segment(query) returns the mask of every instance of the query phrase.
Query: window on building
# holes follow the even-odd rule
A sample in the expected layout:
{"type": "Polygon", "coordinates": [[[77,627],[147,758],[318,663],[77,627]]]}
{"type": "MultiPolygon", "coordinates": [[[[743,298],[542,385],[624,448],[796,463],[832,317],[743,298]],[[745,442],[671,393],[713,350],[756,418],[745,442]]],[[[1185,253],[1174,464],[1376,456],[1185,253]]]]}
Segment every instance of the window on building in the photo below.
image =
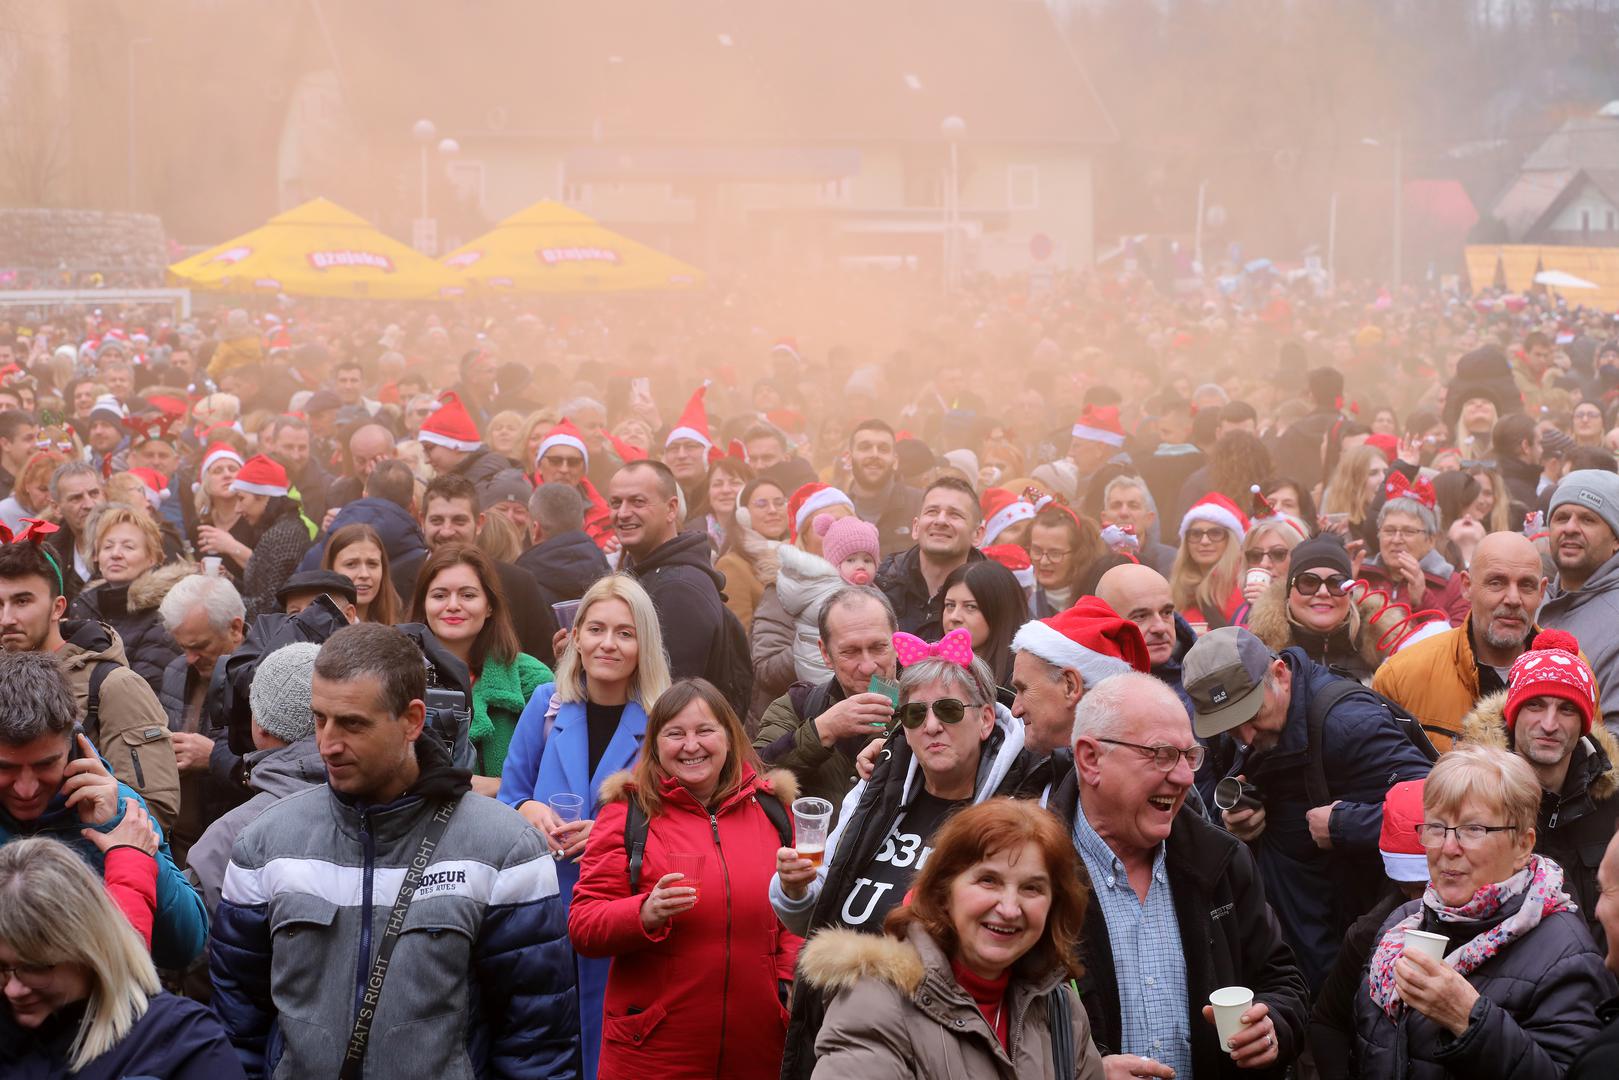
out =
{"type": "Polygon", "coordinates": [[[1014,164],[1007,167],[1007,180],[1008,186],[1007,203],[1008,209],[1016,211],[1036,210],[1039,206],[1039,178],[1038,165],[1014,164]]]}
{"type": "Polygon", "coordinates": [[[848,177],[841,177],[823,181],[818,184],[816,190],[816,201],[818,205],[846,205],[851,202],[852,192],[852,179],[848,177]]]}
{"type": "Polygon", "coordinates": [[[1616,210],[1608,209],[1605,215],[1606,220],[1605,227],[1607,232],[1614,232],[1619,223],[1616,219],[1616,210]]]}
{"type": "Polygon", "coordinates": [[[1582,233],[1589,233],[1591,224],[1591,212],[1587,209],[1580,210],[1580,228],[1582,233]]]}
{"type": "Polygon", "coordinates": [[[482,161],[456,159],[447,165],[447,175],[458,200],[482,208],[485,195],[485,165],[482,161]]]}
{"type": "Polygon", "coordinates": [[[569,181],[564,183],[562,193],[562,200],[566,205],[577,208],[587,208],[591,205],[592,187],[589,182],[569,181]]]}

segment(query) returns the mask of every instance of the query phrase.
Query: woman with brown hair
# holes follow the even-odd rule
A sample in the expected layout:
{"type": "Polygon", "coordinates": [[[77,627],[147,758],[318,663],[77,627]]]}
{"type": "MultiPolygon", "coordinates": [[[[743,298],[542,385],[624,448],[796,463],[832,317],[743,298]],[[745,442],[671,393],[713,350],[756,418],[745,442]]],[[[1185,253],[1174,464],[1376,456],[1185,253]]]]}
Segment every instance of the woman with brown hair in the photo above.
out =
{"type": "Polygon", "coordinates": [[[421,568],[412,604],[412,620],[426,624],[443,646],[466,664],[473,682],[472,717],[468,735],[479,756],[473,783],[474,791],[493,797],[498,793],[502,771],[512,736],[525,705],[538,687],[553,681],[552,671],[542,662],[521,651],[496,566],[485,553],[473,546],[451,544],[433,551],[421,568]]]}
{"type": "Polygon", "coordinates": [[[687,679],[675,683],[653,704],[635,767],[603,784],[603,804],[589,837],[568,918],[571,941],[582,957],[611,957],[597,1076],[601,1080],[655,1077],[736,1080],[758,1077],[766,1063],[772,1076],[783,1054],[787,1024],[786,997],[801,939],[783,929],[769,906],[768,886],[783,839],[772,817],[787,819],[796,787],[789,772],[765,775],[737,716],[723,695],[705,679],[687,679]],[[625,836],[632,802],[645,831],[634,841],[625,836]],[[639,882],[632,884],[629,846],[633,841],[640,852],[639,882]],[[778,816],[764,811],[762,799],[779,799],[784,807],[778,816]]]}
{"type": "Polygon", "coordinates": [[[360,621],[392,625],[399,621],[400,599],[391,577],[390,563],[385,544],[377,531],[369,525],[358,523],[341,527],[328,539],[322,560],[322,567],[348,577],[354,584],[356,592],[356,606],[360,621]]]}
{"type": "Polygon", "coordinates": [[[888,914],[882,936],[848,930],[825,930],[804,948],[802,970],[807,984],[835,995],[815,1042],[815,1077],[962,1076],[1024,1080],[1100,1080],[1102,1060],[1091,1039],[1088,1018],[1069,979],[1080,975],[1076,956],[1089,895],[1079,880],[1074,842],[1056,818],[1031,802],[996,799],[960,811],[935,834],[933,847],[912,885],[909,902],[888,914]],[[1065,1043],[1070,1052],[1059,1075],[1053,1043],[1065,1043]]]}

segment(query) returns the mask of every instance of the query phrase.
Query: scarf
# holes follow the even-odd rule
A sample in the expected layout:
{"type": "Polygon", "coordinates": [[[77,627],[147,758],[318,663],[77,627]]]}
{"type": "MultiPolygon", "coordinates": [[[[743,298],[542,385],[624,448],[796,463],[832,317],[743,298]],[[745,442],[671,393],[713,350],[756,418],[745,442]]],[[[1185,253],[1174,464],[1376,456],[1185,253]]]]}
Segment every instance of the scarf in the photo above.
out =
{"type": "Polygon", "coordinates": [[[1504,881],[1482,886],[1465,905],[1453,908],[1443,904],[1431,882],[1425,891],[1420,908],[1390,928],[1380,939],[1369,965],[1370,998],[1392,1019],[1396,1018],[1402,1005],[1397,996],[1393,970],[1395,961],[1403,954],[1405,930],[1421,927],[1425,908],[1433,911],[1441,923],[1479,922],[1494,918],[1512,901],[1522,896],[1522,905],[1508,917],[1445,956],[1444,961],[1464,977],[1497,955],[1506,945],[1532,931],[1546,916],[1574,908],[1570,897],[1562,890],[1563,870],[1556,862],[1532,854],[1527,866],[1504,881]]]}

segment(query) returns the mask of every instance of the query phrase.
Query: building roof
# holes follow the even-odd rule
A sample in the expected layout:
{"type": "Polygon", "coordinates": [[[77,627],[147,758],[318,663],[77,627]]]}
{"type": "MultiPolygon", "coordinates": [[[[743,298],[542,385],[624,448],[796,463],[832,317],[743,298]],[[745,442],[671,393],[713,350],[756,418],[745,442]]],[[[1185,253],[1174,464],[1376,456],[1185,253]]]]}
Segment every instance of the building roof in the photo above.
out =
{"type": "Polygon", "coordinates": [[[1045,6],[1037,0],[821,0],[796,5],[763,0],[590,0],[580,3],[497,0],[466,7],[356,0],[325,8],[354,116],[367,124],[408,125],[420,116],[432,117],[444,134],[524,136],[570,142],[760,143],[942,141],[941,122],[952,114],[965,120],[967,141],[1096,144],[1118,138],[1113,122],[1045,6]]]}
{"type": "Polygon", "coordinates": [[[1599,115],[1568,119],[1527,157],[1521,169],[1491,207],[1491,215],[1505,226],[1508,237],[1518,241],[1530,235],[1561,207],[1585,180],[1594,185],[1612,202],[1619,191],[1619,118],[1599,115]]]}

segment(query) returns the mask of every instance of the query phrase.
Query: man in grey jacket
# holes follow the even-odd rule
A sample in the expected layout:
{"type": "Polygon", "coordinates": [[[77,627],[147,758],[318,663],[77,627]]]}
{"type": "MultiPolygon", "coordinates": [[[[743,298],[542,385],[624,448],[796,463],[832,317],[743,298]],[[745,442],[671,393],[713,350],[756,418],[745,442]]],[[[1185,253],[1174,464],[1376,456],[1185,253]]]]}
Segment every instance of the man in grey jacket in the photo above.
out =
{"type": "Polygon", "coordinates": [[[574,963],[554,865],[538,835],[516,811],[471,791],[469,772],[453,767],[445,747],[425,727],[426,674],[422,654],[408,636],[390,626],[362,623],[341,628],[320,647],[310,694],[317,742],[329,783],[277,801],[238,836],[225,872],[211,952],[213,1003],[250,1078],[337,1077],[347,1057],[359,1058],[365,1079],[440,1080],[449,1076],[578,1078],[580,1046],[574,963]]]}
{"type": "Polygon", "coordinates": [[[226,868],[236,837],[278,800],[326,782],[326,770],[315,739],[310,699],[310,688],[319,644],[295,641],[269,654],[258,665],[250,691],[253,741],[257,749],[245,756],[245,779],[256,794],[212,823],[189,851],[188,874],[201,891],[211,916],[217,909],[226,868]]]}
{"type": "Polygon", "coordinates": [[[1565,476],[1550,500],[1550,547],[1558,572],[1547,591],[1537,619],[1542,627],[1564,630],[1578,638],[1602,691],[1603,722],[1611,732],[1619,733],[1619,474],[1598,470],[1577,470],[1565,476]]]}

